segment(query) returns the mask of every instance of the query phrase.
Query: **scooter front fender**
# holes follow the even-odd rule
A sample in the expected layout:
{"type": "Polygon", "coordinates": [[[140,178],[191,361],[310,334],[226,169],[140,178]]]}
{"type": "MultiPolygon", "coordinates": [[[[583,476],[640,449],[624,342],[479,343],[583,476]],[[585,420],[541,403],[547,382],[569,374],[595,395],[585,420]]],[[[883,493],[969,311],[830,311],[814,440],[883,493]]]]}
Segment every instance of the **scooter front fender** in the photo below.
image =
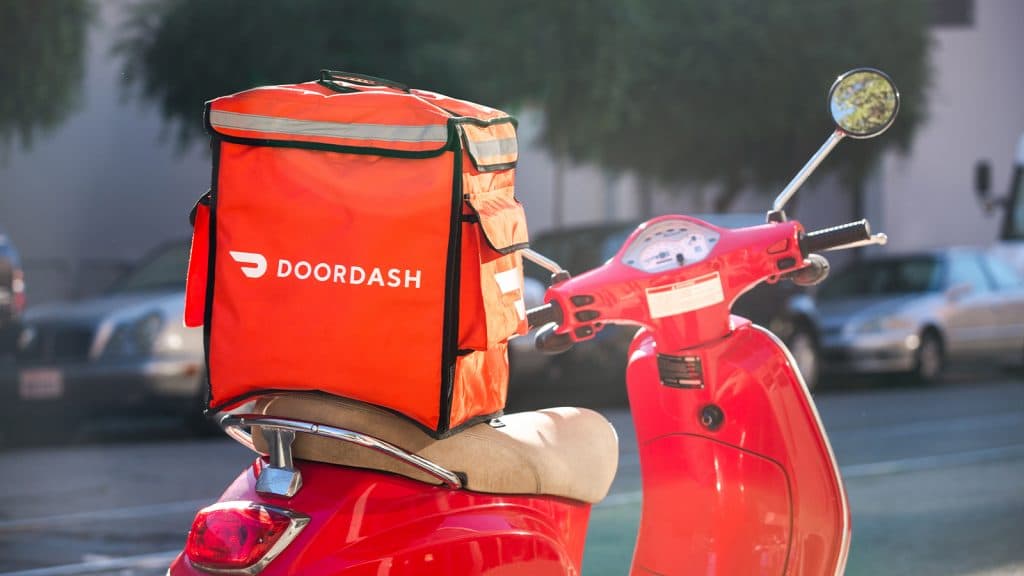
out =
{"type": "Polygon", "coordinates": [[[699,347],[671,352],[674,359],[685,358],[694,371],[685,387],[678,380],[661,383],[656,345],[649,332],[641,331],[634,340],[627,376],[630,402],[637,434],[644,492],[641,523],[633,565],[633,574],[714,575],[834,576],[843,572],[849,545],[850,519],[844,487],[814,404],[787,350],[772,333],[736,318],[730,335],[699,347]]]}

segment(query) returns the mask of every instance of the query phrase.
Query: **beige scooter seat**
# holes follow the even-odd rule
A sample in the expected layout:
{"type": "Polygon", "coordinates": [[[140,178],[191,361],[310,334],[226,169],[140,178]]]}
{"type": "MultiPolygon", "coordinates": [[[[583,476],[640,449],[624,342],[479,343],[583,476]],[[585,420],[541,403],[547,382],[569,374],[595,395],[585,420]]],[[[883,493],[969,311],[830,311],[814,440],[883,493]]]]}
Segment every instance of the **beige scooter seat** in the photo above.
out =
{"type": "MultiPolygon", "coordinates": [[[[595,503],[606,497],[617,468],[618,456],[617,435],[609,422],[595,411],[577,408],[554,408],[501,416],[499,427],[486,422],[472,426],[445,439],[437,440],[405,418],[368,404],[315,393],[289,393],[263,397],[256,404],[256,412],[269,416],[314,422],[360,432],[388,442],[465,477],[464,488],[483,493],[548,495],[595,503]]],[[[298,433],[292,449],[295,458],[390,472],[428,483],[439,484],[437,479],[410,465],[353,443],[298,433]]],[[[265,453],[267,449],[262,434],[253,432],[255,448],[265,453]]]]}

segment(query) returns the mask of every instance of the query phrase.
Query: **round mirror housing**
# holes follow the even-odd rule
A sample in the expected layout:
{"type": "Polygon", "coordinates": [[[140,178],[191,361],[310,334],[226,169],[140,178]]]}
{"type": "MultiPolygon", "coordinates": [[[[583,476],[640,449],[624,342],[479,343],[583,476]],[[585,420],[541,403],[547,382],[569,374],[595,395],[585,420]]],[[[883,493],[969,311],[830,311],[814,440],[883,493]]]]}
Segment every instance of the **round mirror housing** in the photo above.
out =
{"type": "Polygon", "coordinates": [[[883,72],[869,68],[859,68],[847,72],[838,77],[830,89],[829,100],[832,117],[837,126],[845,135],[855,138],[871,138],[882,133],[893,124],[899,108],[899,93],[891,79],[883,72]]]}

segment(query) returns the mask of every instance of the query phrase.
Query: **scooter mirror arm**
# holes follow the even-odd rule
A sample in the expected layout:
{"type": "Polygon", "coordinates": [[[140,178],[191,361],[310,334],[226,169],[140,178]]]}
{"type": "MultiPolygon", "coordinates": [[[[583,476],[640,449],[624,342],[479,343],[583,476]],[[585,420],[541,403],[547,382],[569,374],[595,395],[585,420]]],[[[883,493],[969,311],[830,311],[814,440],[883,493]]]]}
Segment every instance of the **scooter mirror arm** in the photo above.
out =
{"type": "Polygon", "coordinates": [[[569,278],[570,274],[555,261],[531,249],[527,248],[520,251],[523,258],[551,272],[551,276],[552,284],[560,282],[569,278]]]}
{"type": "Polygon", "coordinates": [[[846,135],[842,130],[836,129],[826,140],[823,145],[819,148],[776,198],[773,203],[772,211],[768,213],[768,222],[780,222],[785,220],[784,208],[792,197],[835,147],[846,135]]]}
{"type": "Polygon", "coordinates": [[[356,431],[310,422],[265,416],[257,414],[225,415],[220,421],[221,427],[232,437],[248,448],[258,452],[255,448],[250,434],[240,430],[244,427],[258,426],[265,429],[283,430],[314,435],[355,444],[383,454],[420,470],[435,478],[451,489],[458,489],[462,487],[462,481],[458,475],[432,462],[385,441],[356,431]]]}

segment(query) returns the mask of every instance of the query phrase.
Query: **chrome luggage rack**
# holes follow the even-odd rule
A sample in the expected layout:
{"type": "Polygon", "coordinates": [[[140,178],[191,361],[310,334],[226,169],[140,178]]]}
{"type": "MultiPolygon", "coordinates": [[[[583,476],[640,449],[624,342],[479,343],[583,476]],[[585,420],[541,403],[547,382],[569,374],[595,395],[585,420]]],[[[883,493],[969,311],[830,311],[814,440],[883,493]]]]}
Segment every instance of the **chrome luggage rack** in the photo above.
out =
{"type": "Polygon", "coordinates": [[[263,467],[256,485],[256,491],[263,494],[290,498],[296,494],[302,485],[301,472],[294,467],[292,449],[296,433],[301,433],[333,439],[361,446],[390,457],[424,472],[451,489],[462,488],[462,481],[458,475],[432,462],[381,439],[352,430],[317,423],[257,414],[236,414],[228,413],[218,418],[218,423],[226,434],[250,450],[269,457],[269,465],[263,467]],[[244,429],[259,426],[270,452],[264,454],[255,447],[251,432],[244,429]]]}

